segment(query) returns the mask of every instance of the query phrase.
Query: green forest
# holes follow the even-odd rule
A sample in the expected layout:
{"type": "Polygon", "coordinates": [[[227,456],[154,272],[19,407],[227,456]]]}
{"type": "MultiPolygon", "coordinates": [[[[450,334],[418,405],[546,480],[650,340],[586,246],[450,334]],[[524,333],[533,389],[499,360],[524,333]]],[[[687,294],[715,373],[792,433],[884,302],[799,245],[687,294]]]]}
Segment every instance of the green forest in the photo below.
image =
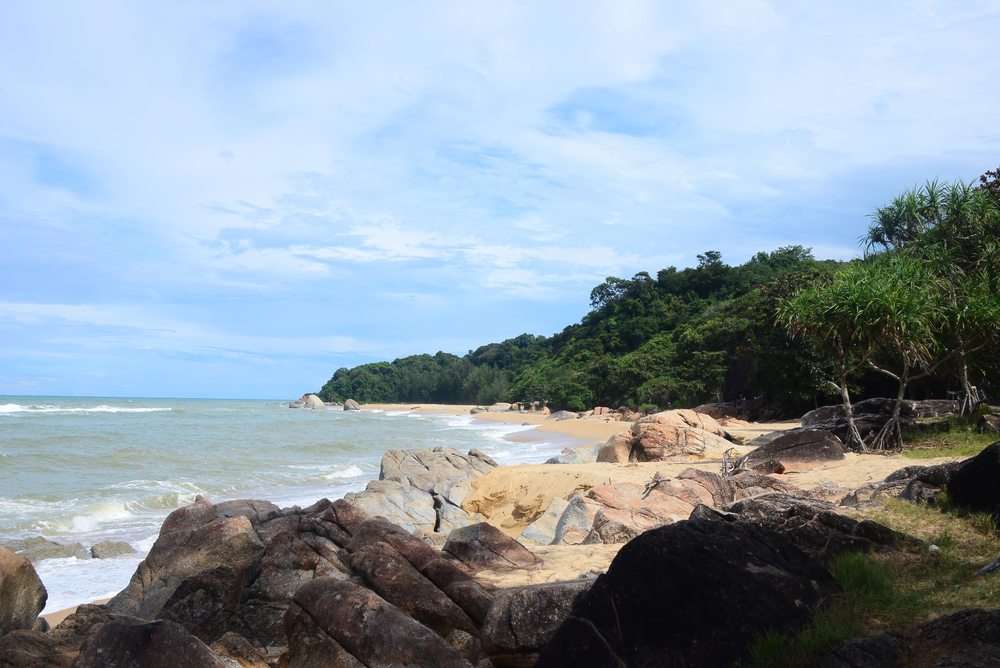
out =
{"type": "Polygon", "coordinates": [[[983,175],[977,183],[926,183],[903,193],[871,214],[869,232],[860,240],[863,257],[849,262],[816,259],[810,249],[796,244],[759,252],[743,265],[729,266],[718,251],[704,251],[695,267],[661,269],[654,275],[642,271],[627,279],[611,277],[590,292],[590,311],[578,322],[551,336],[527,334],[482,346],[462,356],[439,352],[338,369],[318,394],[326,401],[356,400],[363,403],[449,403],[540,402],[554,409],[585,410],[597,405],[613,407],[687,407],[707,402],[759,399],[792,416],[816,406],[863,397],[945,398],[950,392],[971,401],[991,398],[996,391],[1000,261],[1000,169],[983,175]]]}

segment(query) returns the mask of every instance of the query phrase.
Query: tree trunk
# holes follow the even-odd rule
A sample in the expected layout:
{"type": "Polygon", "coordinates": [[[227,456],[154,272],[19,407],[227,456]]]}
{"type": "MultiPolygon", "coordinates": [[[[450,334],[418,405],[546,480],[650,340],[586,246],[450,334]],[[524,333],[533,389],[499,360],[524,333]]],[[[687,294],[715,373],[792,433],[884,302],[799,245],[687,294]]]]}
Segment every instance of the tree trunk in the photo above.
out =
{"type": "Polygon", "coordinates": [[[872,443],[872,448],[878,450],[902,450],[903,443],[900,422],[901,407],[904,400],[909,381],[909,373],[910,367],[908,354],[903,353],[903,368],[902,373],[899,377],[899,388],[892,415],[876,436],[872,443]]]}
{"type": "Polygon", "coordinates": [[[856,449],[866,453],[868,450],[854,422],[853,408],[850,400],[846,374],[840,374],[840,385],[830,382],[830,384],[837,388],[841,395],[843,407],[848,424],[848,430],[845,445],[848,449],[856,449]]]}

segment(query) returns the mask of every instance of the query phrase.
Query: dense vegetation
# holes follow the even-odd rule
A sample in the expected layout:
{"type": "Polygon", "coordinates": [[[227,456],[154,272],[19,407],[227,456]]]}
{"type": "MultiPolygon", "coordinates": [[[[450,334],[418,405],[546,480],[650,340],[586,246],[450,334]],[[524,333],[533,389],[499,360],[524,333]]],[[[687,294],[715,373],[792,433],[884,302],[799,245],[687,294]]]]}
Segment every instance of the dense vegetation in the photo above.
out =
{"type": "Polygon", "coordinates": [[[997,339],[997,241],[1000,237],[997,174],[985,174],[980,186],[933,184],[908,192],[873,214],[866,258],[848,263],[815,259],[809,249],[794,245],[759,253],[742,265],[729,267],[715,250],[699,255],[697,267],[661,269],[654,277],[643,271],[628,279],[610,277],[590,293],[591,310],[577,323],[550,337],[527,334],[479,348],[462,357],[440,352],[339,369],[319,393],[323,399],[389,403],[426,402],[489,404],[498,401],[538,401],[555,408],[582,410],[596,405],[664,407],[762,397],[792,413],[850,395],[943,396],[950,390],[983,396],[991,390],[997,339]]]}

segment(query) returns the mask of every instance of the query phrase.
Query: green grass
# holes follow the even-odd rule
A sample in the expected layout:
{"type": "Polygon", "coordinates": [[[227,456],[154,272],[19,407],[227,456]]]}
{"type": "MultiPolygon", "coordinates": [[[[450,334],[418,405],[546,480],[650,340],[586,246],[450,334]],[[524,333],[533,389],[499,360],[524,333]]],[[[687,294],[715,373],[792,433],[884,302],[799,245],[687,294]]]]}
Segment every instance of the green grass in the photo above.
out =
{"type": "Polygon", "coordinates": [[[997,434],[979,434],[974,430],[980,418],[988,409],[984,408],[967,417],[930,419],[923,421],[929,424],[945,422],[951,422],[950,431],[935,433],[925,433],[910,431],[904,433],[904,457],[916,459],[939,457],[950,457],[967,458],[975,455],[1000,438],[997,434]]]}
{"type": "Polygon", "coordinates": [[[970,607],[996,608],[1000,603],[1000,572],[975,578],[976,571],[1000,555],[1000,538],[989,515],[979,513],[969,514],[950,507],[946,500],[937,508],[897,501],[888,502],[884,510],[865,513],[864,517],[925,540],[925,548],[916,554],[897,552],[885,556],[857,554],[841,555],[830,568],[840,591],[815,613],[812,623],[792,636],[769,632],[750,646],[751,662],[743,665],[758,668],[789,668],[813,665],[843,640],[870,635],[892,628],[906,631],[929,619],[970,607]],[[935,552],[927,549],[933,544],[941,548],[935,552]]]}

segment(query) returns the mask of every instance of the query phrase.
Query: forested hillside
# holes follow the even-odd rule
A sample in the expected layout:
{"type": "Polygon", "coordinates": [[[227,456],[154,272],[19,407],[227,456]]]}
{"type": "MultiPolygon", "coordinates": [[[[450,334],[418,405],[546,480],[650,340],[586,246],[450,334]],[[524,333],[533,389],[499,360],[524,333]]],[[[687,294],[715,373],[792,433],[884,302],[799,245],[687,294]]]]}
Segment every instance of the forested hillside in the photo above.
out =
{"type": "MultiPolygon", "coordinates": [[[[440,352],[338,370],[319,392],[324,401],[351,399],[371,403],[435,402],[489,404],[499,401],[543,402],[554,408],[580,410],[594,406],[687,406],[705,402],[762,397],[793,412],[839,399],[836,365],[849,359],[858,361],[842,379],[855,396],[895,395],[898,382],[885,368],[910,354],[914,365],[929,370],[934,346],[960,347],[954,342],[965,330],[947,330],[937,310],[961,307],[955,288],[966,289],[954,276],[976,271],[976,290],[987,291],[967,303],[988,305],[996,295],[998,217],[997,174],[985,174],[980,187],[930,184],[932,202],[917,212],[917,188],[874,213],[865,258],[848,263],[814,259],[810,249],[795,245],[759,253],[741,266],[729,266],[715,250],[702,254],[696,267],[638,273],[629,279],[610,277],[590,292],[591,309],[580,321],[549,337],[529,334],[482,346],[462,357],[440,352]],[[822,287],[841,285],[847,277],[866,275],[878,284],[877,266],[900,265],[905,245],[908,259],[936,244],[947,250],[918,260],[928,285],[952,298],[924,304],[929,337],[915,358],[904,343],[869,337],[867,349],[858,355],[865,333],[855,329],[831,349],[830,331],[820,323],[808,331],[789,309],[794,297],[810,290],[822,299],[847,299],[822,287]],[[911,222],[903,224],[890,215],[909,201],[911,222]],[[942,266],[957,250],[964,252],[963,260],[942,266]]],[[[983,393],[992,388],[986,371],[996,366],[982,357],[996,348],[996,325],[983,320],[975,334],[975,345],[961,343],[962,368],[956,377],[953,365],[940,365],[903,388],[910,396],[938,396],[976,384],[983,393]]],[[[809,306],[816,312],[833,312],[827,303],[809,306]]]]}

